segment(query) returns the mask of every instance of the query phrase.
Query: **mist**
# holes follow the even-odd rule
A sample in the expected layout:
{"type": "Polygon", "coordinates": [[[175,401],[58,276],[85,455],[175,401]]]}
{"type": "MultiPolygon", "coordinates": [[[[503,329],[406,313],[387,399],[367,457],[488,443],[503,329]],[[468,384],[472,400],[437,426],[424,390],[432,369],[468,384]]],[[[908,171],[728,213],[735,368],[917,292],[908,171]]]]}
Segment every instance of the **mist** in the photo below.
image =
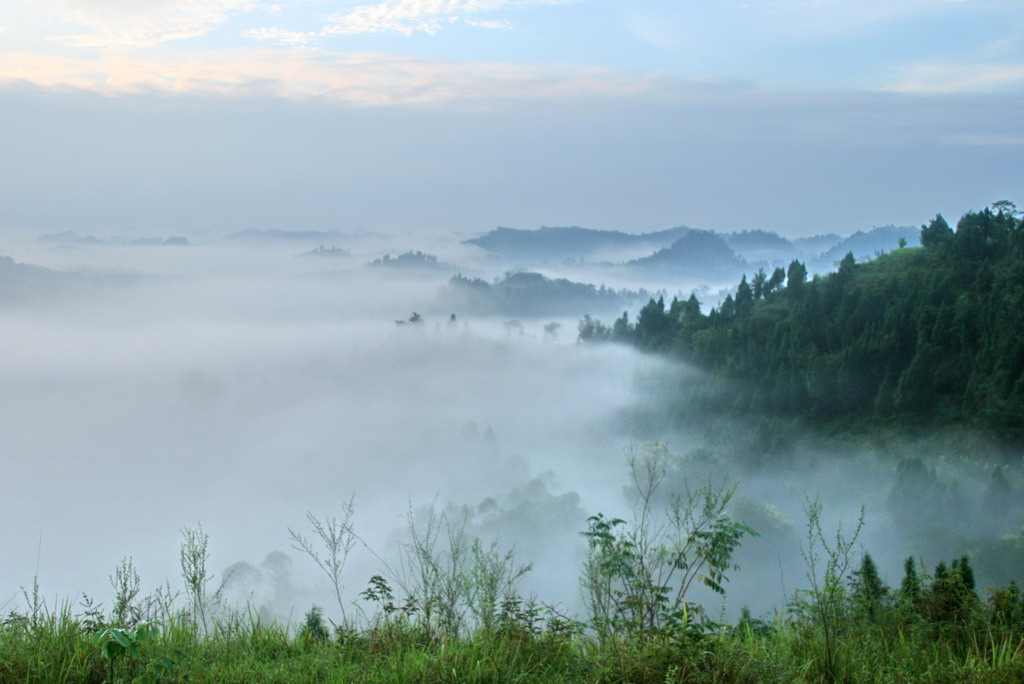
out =
{"type": "MultiPolygon", "coordinates": [[[[942,541],[920,537],[922,525],[902,523],[891,499],[902,449],[911,454],[964,441],[937,435],[920,445],[835,445],[812,435],[792,434],[782,456],[765,458],[754,427],[718,411],[683,407],[680,398],[703,381],[697,370],[617,345],[576,345],[573,317],[551,332],[551,318],[522,320],[514,327],[502,316],[465,316],[438,298],[448,275],[368,268],[367,262],[407,247],[393,238],[364,234],[348,237],[335,257],[308,256],[314,245],[271,240],[254,245],[220,236],[190,236],[190,246],[103,244],[55,245],[29,237],[8,244],[14,261],[50,269],[5,294],[0,315],[4,386],[0,411],[6,467],[0,571],[0,604],[10,610],[35,578],[50,602],[110,596],[108,578],[123,557],[132,557],[147,590],[177,578],[181,530],[200,525],[210,537],[210,569],[237,600],[257,601],[277,619],[295,619],[314,603],[330,607],[330,595],[314,564],[291,546],[290,530],[308,532],[307,514],[332,517],[351,498],[359,541],[346,572],[347,599],[354,601],[370,576],[397,562],[408,518],[418,520],[426,509],[464,511],[470,533],[515,550],[518,561],[535,565],[522,584],[523,593],[572,611],[579,610],[577,579],[586,548],[586,517],[597,513],[630,518],[628,457],[659,441],[673,454],[664,485],[665,494],[706,482],[737,486],[731,513],[762,534],[744,541],[724,602],[707,594],[708,610],[734,616],[744,604],[762,615],[781,608],[807,577],[800,551],[805,535],[804,508],[817,496],[825,504],[825,528],[853,530],[863,506],[862,548],[874,554],[889,584],[898,584],[901,561],[912,553],[931,563],[967,551],[977,538],[1008,533],[1021,517],[1020,505],[998,519],[982,516],[942,541]]],[[[936,478],[958,482],[960,501],[977,508],[995,457],[976,441],[971,458],[946,462],[936,478]]],[[[435,237],[421,245],[490,279],[501,271],[451,237],[444,244],[435,237]]],[[[909,508],[932,506],[934,490],[905,488],[909,508]]],[[[1020,472],[1006,470],[1017,488],[1020,472]]]]}
{"type": "Polygon", "coordinates": [[[636,372],[660,364],[622,348],[580,349],[568,330],[561,340],[545,334],[540,323],[527,321],[513,336],[497,320],[426,317],[426,325],[396,326],[413,311],[428,311],[440,282],[383,277],[358,264],[343,268],[296,257],[292,245],[255,249],[227,246],[42,248],[30,243],[13,252],[18,261],[84,273],[131,275],[116,282],[93,278],[69,291],[21,299],[3,308],[5,385],[2,426],[7,457],[4,546],[0,575],[8,597],[37,573],[44,591],[64,597],[105,593],[106,580],[122,556],[132,556],[147,583],[174,577],[180,528],[200,523],[212,538],[213,568],[241,560],[257,562],[277,549],[289,552],[288,527],[301,528],[307,511],[325,516],[354,494],[360,535],[380,551],[408,508],[450,502],[476,504],[489,496],[498,501],[541,485],[553,496],[575,491],[589,507],[599,507],[621,467],[622,415],[634,400],[636,372]]]}

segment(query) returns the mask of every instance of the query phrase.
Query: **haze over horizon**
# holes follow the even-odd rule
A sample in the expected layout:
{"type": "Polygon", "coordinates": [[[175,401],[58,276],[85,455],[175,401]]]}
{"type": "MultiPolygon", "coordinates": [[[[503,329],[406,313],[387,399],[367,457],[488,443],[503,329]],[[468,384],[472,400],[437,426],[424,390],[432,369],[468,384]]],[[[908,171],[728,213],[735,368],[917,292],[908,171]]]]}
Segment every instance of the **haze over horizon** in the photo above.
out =
{"type": "Polygon", "coordinates": [[[511,0],[383,1],[127,0],[16,0],[0,8],[0,118],[9,134],[0,138],[0,150],[7,162],[0,178],[0,229],[110,231],[140,235],[259,229],[480,233],[496,226],[572,225],[639,232],[686,225],[723,231],[759,228],[794,237],[826,232],[845,234],[883,224],[918,225],[940,211],[954,218],[1000,199],[1017,199],[1023,181],[1018,161],[1024,140],[1024,7],[1014,0],[708,3],[511,0]]]}

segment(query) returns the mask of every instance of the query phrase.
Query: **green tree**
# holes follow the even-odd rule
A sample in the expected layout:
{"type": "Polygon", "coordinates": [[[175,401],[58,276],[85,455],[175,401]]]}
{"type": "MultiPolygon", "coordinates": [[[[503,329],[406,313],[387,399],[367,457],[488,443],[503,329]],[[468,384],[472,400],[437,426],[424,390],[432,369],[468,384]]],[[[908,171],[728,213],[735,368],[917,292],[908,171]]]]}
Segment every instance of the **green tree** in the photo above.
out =
{"type": "Polygon", "coordinates": [[[766,296],[777,290],[782,286],[786,279],[786,270],[781,267],[777,267],[772,274],[765,285],[764,292],[765,296],[766,296]]]}
{"type": "Polygon", "coordinates": [[[939,248],[952,242],[954,235],[953,231],[941,214],[937,214],[935,218],[926,226],[922,226],[920,236],[920,241],[923,246],[928,249],[934,249],[939,248]]]}
{"type": "Polygon", "coordinates": [[[901,582],[900,589],[900,598],[912,605],[916,605],[919,601],[921,597],[922,587],[922,583],[917,571],[913,557],[908,557],[904,564],[904,576],[901,582]]]}
{"type": "Polygon", "coordinates": [[[748,314],[752,308],[755,300],[751,286],[747,283],[746,275],[743,276],[737,288],[736,299],[736,314],[742,316],[748,314]]]}
{"type": "Polygon", "coordinates": [[[980,604],[974,589],[974,575],[966,556],[954,560],[948,568],[942,561],[937,565],[933,579],[925,599],[928,615],[934,621],[943,623],[966,624],[980,604]]]}
{"type": "Polygon", "coordinates": [[[763,298],[765,294],[765,288],[768,282],[768,278],[763,268],[759,268],[752,279],[751,283],[754,299],[759,300],[763,298]]]}
{"type": "Polygon", "coordinates": [[[851,580],[851,592],[856,605],[861,610],[872,620],[876,619],[882,603],[888,592],[888,588],[883,583],[878,573],[877,567],[869,554],[865,553],[862,560],[860,568],[853,573],[851,580]]]}
{"type": "Polygon", "coordinates": [[[719,308],[719,313],[721,317],[727,320],[731,319],[736,315],[737,311],[735,301],[731,294],[726,296],[719,308]]]}
{"type": "Polygon", "coordinates": [[[798,260],[793,260],[790,264],[787,273],[787,290],[793,295],[798,297],[802,295],[807,276],[807,267],[798,260]]]}
{"type": "Polygon", "coordinates": [[[841,279],[849,279],[856,266],[856,260],[852,252],[847,253],[839,263],[838,270],[838,274],[841,279]]]}
{"type": "Polygon", "coordinates": [[[588,313],[580,322],[578,326],[578,339],[582,342],[600,341],[607,340],[611,335],[611,330],[599,320],[593,319],[588,313]]]}
{"type": "Polygon", "coordinates": [[[628,312],[623,312],[623,315],[614,322],[612,327],[611,338],[616,341],[625,342],[633,340],[633,327],[629,322],[628,312]]]}
{"type": "Polygon", "coordinates": [[[690,297],[686,300],[683,311],[684,320],[691,321],[699,319],[701,314],[701,306],[694,293],[691,293],[690,297]]]}
{"type": "Polygon", "coordinates": [[[643,348],[655,350],[665,347],[672,338],[672,323],[665,311],[664,300],[662,296],[656,300],[652,299],[640,310],[635,327],[636,339],[643,348]]]}

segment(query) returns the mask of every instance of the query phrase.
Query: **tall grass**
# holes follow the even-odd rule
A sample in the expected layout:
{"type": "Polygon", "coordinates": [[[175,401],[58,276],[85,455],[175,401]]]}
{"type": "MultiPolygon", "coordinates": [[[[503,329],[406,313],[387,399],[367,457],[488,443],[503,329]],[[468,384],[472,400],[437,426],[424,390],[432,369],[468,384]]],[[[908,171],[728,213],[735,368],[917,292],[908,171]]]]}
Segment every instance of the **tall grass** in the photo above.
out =
{"type": "MultiPolygon", "coordinates": [[[[549,624],[504,623],[457,637],[413,623],[371,626],[322,638],[275,623],[261,623],[253,612],[228,624],[215,623],[207,635],[189,614],[173,618],[134,655],[124,654],[114,666],[104,658],[97,630],[67,606],[38,616],[8,615],[0,628],[0,682],[94,683],[113,682],[658,682],[823,682],[833,675],[822,658],[823,636],[813,625],[787,618],[757,629],[741,624],[700,635],[660,633],[607,635],[602,641],[587,633],[552,630],[549,624]]],[[[1024,682],[1024,633],[1021,629],[979,625],[961,637],[937,636],[931,624],[877,626],[854,620],[847,624],[840,641],[843,651],[841,674],[835,682],[967,682],[1024,682]]]]}
{"type": "MultiPolygon", "coordinates": [[[[22,592],[23,606],[0,619],[0,682],[81,683],[450,682],[768,683],[772,682],[883,683],[1024,683],[1024,600],[1014,584],[978,597],[967,557],[938,566],[933,578],[908,560],[904,582],[896,591],[881,585],[866,554],[859,570],[851,571],[857,527],[849,537],[825,535],[818,502],[808,504],[807,589],[797,592],[787,610],[766,623],[745,613],[737,625],[715,623],[685,597],[689,581],[705,579],[724,591],[732,551],[747,528],[730,520],[725,509],[731,489],[696,488],[688,498],[671,498],[666,523],[653,514],[659,461],[639,462],[641,477],[636,520],[615,522],[596,516],[583,534],[592,550],[580,575],[591,613],[578,619],[518,595],[517,583],[531,568],[516,562],[513,552],[468,536],[464,519],[445,515],[408,520],[409,539],[401,565],[373,576],[361,595],[360,615],[329,626],[315,605],[298,625],[267,621],[251,606],[227,606],[207,569],[208,538],[200,527],[184,529],[180,563],[185,592],[174,592],[169,582],[145,597],[131,559],[124,559],[111,576],[112,608],[105,612],[94,599],[48,607],[37,581],[22,592]]],[[[350,502],[341,520],[309,518],[324,552],[293,531],[292,539],[330,579],[336,600],[344,598],[340,571],[355,542],[350,502]]]]}

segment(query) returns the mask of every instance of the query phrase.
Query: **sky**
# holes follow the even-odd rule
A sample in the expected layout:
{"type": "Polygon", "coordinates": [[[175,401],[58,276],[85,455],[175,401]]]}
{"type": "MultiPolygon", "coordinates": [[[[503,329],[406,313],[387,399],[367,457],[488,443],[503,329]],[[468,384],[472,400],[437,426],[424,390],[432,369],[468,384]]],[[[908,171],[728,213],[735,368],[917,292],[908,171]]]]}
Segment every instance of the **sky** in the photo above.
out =
{"type": "Polygon", "coordinates": [[[672,0],[67,0],[9,0],[0,7],[0,148],[0,229],[158,235],[262,229],[325,229],[407,235],[429,232],[479,233],[498,226],[574,225],[639,232],[685,225],[726,231],[759,228],[794,236],[923,223],[939,211],[953,218],[1001,199],[1024,201],[1020,153],[1024,148],[1024,5],[1018,0],[672,0]]]}

